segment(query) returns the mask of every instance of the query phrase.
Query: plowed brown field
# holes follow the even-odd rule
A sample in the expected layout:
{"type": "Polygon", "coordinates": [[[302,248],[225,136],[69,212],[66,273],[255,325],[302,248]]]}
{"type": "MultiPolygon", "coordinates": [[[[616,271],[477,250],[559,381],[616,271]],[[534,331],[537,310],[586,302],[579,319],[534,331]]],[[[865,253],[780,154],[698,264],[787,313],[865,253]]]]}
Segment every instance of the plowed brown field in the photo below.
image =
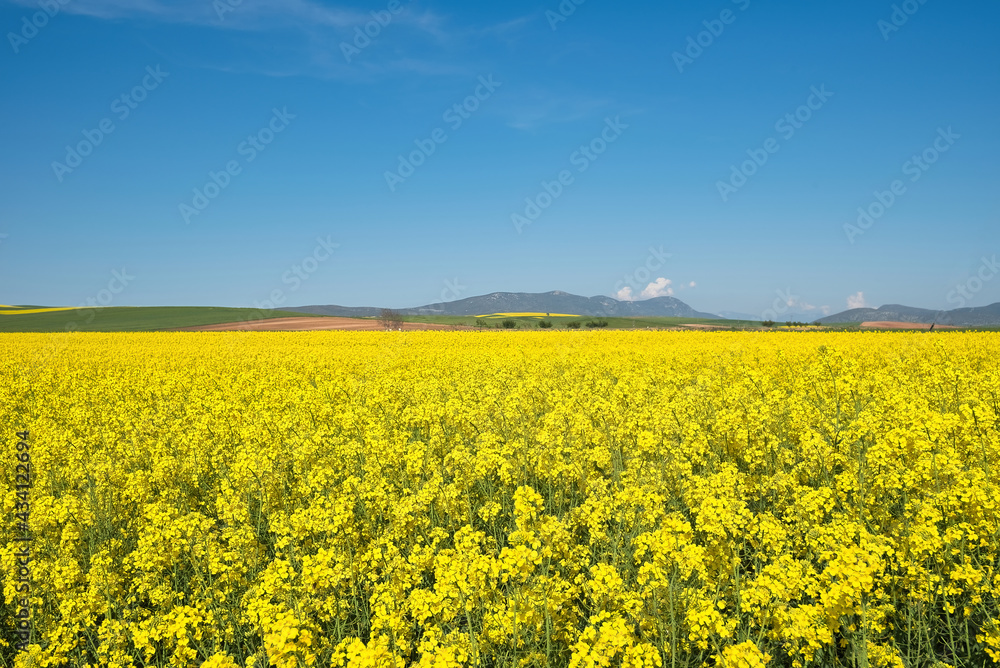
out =
{"type": "MultiPolygon", "coordinates": [[[[180,328],[172,331],[311,331],[334,330],[376,331],[385,329],[378,320],[336,317],[290,317],[250,321],[246,321],[180,328]]],[[[475,328],[440,324],[418,323],[404,323],[402,328],[407,331],[414,330],[469,330],[475,328]]]]}

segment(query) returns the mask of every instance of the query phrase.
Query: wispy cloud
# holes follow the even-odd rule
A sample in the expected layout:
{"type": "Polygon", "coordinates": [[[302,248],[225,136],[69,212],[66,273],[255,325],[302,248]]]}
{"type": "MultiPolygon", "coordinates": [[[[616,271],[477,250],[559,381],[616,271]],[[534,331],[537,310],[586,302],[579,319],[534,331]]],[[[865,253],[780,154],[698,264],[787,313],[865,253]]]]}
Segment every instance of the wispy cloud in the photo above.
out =
{"type": "Polygon", "coordinates": [[[549,90],[522,90],[518,97],[501,109],[500,113],[508,118],[507,125],[515,129],[524,130],[532,130],[547,124],[573,122],[579,120],[592,118],[612,107],[613,100],[606,98],[599,98],[569,94],[559,94],[549,90]]]}
{"type": "MultiPolygon", "coordinates": [[[[388,17],[387,1],[361,9],[311,0],[72,0],[61,6],[61,11],[98,20],[148,26],[183,26],[218,31],[221,38],[228,33],[237,49],[219,49],[217,40],[185,40],[182,47],[167,34],[149,41],[148,46],[170,62],[217,71],[275,77],[307,76],[322,79],[372,83],[388,77],[468,77],[493,69],[489,62],[481,62],[483,42],[505,44],[512,50],[537,27],[539,13],[504,18],[493,23],[470,24],[402,0],[402,11],[391,14],[391,21],[382,23],[366,46],[356,47],[358,40],[365,42],[365,29],[379,16],[388,17]]],[[[562,90],[530,85],[508,95],[494,111],[511,128],[530,131],[552,124],[568,123],[600,116],[614,106],[614,100],[578,92],[568,85],[562,90]]],[[[14,5],[37,10],[37,0],[7,0],[14,5]]]]}
{"type": "MultiPolygon", "coordinates": [[[[214,3],[203,0],[179,0],[172,2],[162,2],[158,0],[74,0],[62,6],[62,11],[107,20],[117,20],[135,18],[151,19],[162,22],[213,26],[222,29],[267,29],[275,27],[275,20],[282,24],[294,24],[298,23],[337,28],[349,28],[372,19],[369,15],[359,11],[330,7],[308,0],[244,0],[238,5],[221,0],[222,4],[232,11],[219,12],[214,3]]],[[[36,0],[11,0],[16,4],[31,7],[37,6],[36,0]]]]}
{"type": "Polygon", "coordinates": [[[495,39],[506,45],[506,47],[513,50],[519,48],[523,39],[528,33],[526,29],[538,18],[538,14],[529,14],[486,26],[469,28],[466,32],[466,38],[475,40],[490,39],[495,39]]]}
{"type": "MultiPolygon", "coordinates": [[[[311,33],[324,28],[342,31],[344,38],[372,21],[376,14],[389,14],[385,4],[364,10],[327,5],[315,0],[179,0],[168,2],[161,0],[73,0],[61,6],[61,11],[106,20],[146,19],[166,23],[197,25],[227,30],[245,30],[272,31],[280,28],[295,27],[311,33]]],[[[523,28],[531,17],[521,17],[488,26],[455,28],[449,25],[447,17],[429,10],[418,11],[403,0],[401,12],[391,14],[391,25],[404,26],[442,43],[480,38],[486,36],[507,37],[523,28]]],[[[12,4],[37,9],[38,0],[9,0],[12,4]]]]}
{"type": "MultiPolygon", "coordinates": [[[[818,306],[802,300],[797,297],[790,297],[785,303],[788,307],[800,309],[807,313],[814,311],[818,311],[825,315],[830,315],[830,306],[818,306]]],[[[864,300],[863,295],[861,300],[864,300]]]]}
{"type": "Polygon", "coordinates": [[[860,291],[847,297],[847,305],[848,309],[867,308],[868,306],[863,291],[860,291]]]}
{"type": "MultiPolygon", "coordinates": [[[[245,51],[241,61],[220,63],[213,57],[203,57],[200,66],[223,71],[250,71],[267,76],[309,75],[324,78],[348,78],[361,79],[401,73],[416,73],[428,75],[454,74],[457,70],[452,59],[443,58],[433,52],[443,46],[451,34],[445,17],[430,11],[416,11],[403,2],[403,11],[391,15],[391,23],[383,24],[378,42],[386,44],[405,41],[409,47],[403,56],[397,48],[368,53],[349,64],[342,53],[341,44],[353,42],[355,31],[374,21],[372,12],[328,5],[312,0],[245,0],[241,2],[201,0],[73,0],[60,7],[64,12],[106,21],[127,21],[192,26],[229,32],[268,34],[270,42],[257,48],[267,55],[266,63],[251,64],[245,51]],[[281,32],[284,57],[275,59],[273,50],[276,42],[269,36],[281,32]]],[[[37,9],[37,0],[10,0],[13,4],[37,9]]],[[[372,11],[390,15],[384,5],[372,11]]],[[[177,55],[182,60],[198,57],[186,53],[177,55]]]]}

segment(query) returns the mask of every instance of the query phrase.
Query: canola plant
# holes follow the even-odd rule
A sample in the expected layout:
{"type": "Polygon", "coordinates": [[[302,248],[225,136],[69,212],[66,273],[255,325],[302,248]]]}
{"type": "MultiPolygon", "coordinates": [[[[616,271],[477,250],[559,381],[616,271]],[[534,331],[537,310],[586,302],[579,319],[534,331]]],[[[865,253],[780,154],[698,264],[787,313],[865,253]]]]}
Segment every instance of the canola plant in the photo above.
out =
{"type": "Polygon", "coordinates": [[[663,668],[792,666],[909,667],[980,666],[1000,664],[1000,339],[989,333],[422,332],[310,333],[0,334],[0,483],[4,518],[0,526],[0,657],[4,666],[201,666],[205,668],[532,666],[663,668]],[[30,639],[21,645],[18,622],[24,529],[30,536],[30,639]],[[18,435],[27,432],[31,489],[17,485],[18,435]]]}

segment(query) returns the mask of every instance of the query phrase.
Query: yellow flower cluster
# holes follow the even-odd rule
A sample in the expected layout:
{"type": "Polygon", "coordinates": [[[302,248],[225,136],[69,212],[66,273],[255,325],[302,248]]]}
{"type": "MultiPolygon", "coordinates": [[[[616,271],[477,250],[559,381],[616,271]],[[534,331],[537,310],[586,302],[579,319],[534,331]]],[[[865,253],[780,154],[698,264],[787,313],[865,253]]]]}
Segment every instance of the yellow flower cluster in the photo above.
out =
{"type": "Polygon", "coordinates": [[[983,666],[1000,664],[1000,342],[992,333],[592,332],[326,332],[75,334],[53,348],[44,334],[0,335],[0,424],[4,425],[0,559],[4,611],[16,609],[17,541],[14,432],[30,430],[33,487],[30,495],[32,645],[15,656],[15,617],[0,615],[0,666],[200,666],[211,668],[558,666],[577,668],[686,668],[983,666]]]}

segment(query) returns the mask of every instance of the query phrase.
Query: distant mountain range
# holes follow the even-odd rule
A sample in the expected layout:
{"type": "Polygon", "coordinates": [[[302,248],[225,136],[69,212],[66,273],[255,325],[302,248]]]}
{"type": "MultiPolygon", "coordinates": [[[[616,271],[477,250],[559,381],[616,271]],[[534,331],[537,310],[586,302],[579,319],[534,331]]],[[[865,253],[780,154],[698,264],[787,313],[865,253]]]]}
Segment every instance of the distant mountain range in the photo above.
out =
{"type": "MultiPolygon", "coordinates": [[[[719,315],[696,311],[685,303],[673,297],[660,297],[639,301],[620,301],[606,296],[584,297],[560,291],[543,293],[517,293],[499,292],[447,302],[406,309],[396,309],[401,315],[428,315],[473,316],[497,313],[559,313],[595,317],[682,317],[712,319],[720,319],[719,315]]],[[[321,315],[347,317],[365,317],[378,316],[382,309],[371,307],[346,307],[330,305],[300,306],[281,310],[321,315]]]]}
{"type": "MultiPolygon", "coordinates": [[[[812,323],[816,321],[818,314],[817,312],[807,313],[785,312],[772,318],[777,322],[783,323],[788,321],[795,322],[812,323]]],[[[728,320],[761,321],[761,314],[754,315],[742,312],[728,311],[719,311],[717,314],[721,317],[728,320]]]]}
{"type": "MultiPolygon", "coordinates": [[[[497,313],[559,313],[593,317],[675,317],[713,319],[759,320],[759,316],[725,310],[717,314],[698,311],[675,297],[660,297],[638,301],[620,301],[607,296],[584,297],[560,291],[543,293],[520,293],[498,292],[448,302],[395,310],[402,315],[476,316],[497,313]]],[[[963,327],[1000,326],[1000,302],[988,306],[940,311],[896,305],[886,305],[879,308],[854,309],[819,318],[814,314],[782,314],[776,320],[785,321],[817,322],[824,324],[883,321],[930,324],[935,323],[963,327]]],[[[347,307],[332,305],[313,305],[285,308],[280,310],[317,315],[348,317],[377,317],[383,309],[376,307],[347,307]]]]}
{"type": "Polygon", "coordinates": [[[892,304],[874,308],[865,308],[853,309],[819,319],[821,324],[881,321],[903,322],[918,324],[929,324],[933,323],[963,327],[988,326],[1000,325],[1000,302],[986,306],[961,308],[947,311],[937,311],[892,304]]]}

